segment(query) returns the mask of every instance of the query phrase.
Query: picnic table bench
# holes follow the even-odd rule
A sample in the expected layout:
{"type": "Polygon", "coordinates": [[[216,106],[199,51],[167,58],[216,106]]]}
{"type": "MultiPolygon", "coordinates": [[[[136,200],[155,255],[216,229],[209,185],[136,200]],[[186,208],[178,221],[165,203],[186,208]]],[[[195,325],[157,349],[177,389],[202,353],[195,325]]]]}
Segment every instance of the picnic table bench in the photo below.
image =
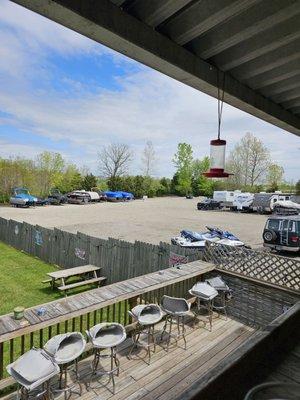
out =
{"type": "Polygon", "coordinates": [[[46,274],[51,278],[43,282],[50,282],[53,290],[56,286],[56,281],[60,281],[60,286],[57,286],[58,290],[63,291],[67,295],[67,290],[78,287],[90,284],[98,283],[98,286],[100,286],[101,282],[107,278],[98,276],[97,273],[101,268],[93,265],[86,265],[82,266],[60,270],[48,273],[46,274]],[[67,279],[71,277],[80,277],[82,280],[74,282],[68,284],[67,279]],[[93,278],[88,277],[92,273],[93,278]]]}

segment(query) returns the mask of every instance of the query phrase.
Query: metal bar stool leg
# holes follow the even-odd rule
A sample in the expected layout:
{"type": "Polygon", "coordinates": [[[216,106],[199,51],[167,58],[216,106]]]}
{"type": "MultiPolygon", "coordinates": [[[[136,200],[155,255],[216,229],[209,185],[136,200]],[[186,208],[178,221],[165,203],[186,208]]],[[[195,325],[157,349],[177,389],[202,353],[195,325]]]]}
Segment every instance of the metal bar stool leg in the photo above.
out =
{"type": "Polygon", "coordinates": [[[167,342],[167,351],[169,350],[170,340],[171,342],[172,327],[173,321],[172,316],[168,316],[169,322],[169,334],[167,342]]]}
{"type": "Polygon", "coordinates": [[[113,394],[115,394],[115,387],[114,370],[114,350],[115,349],[111,348],[111,357],[110,355],[111,361],[111,371],[109,372],[109,376],[112,381],[113,387],[113,394]]]}

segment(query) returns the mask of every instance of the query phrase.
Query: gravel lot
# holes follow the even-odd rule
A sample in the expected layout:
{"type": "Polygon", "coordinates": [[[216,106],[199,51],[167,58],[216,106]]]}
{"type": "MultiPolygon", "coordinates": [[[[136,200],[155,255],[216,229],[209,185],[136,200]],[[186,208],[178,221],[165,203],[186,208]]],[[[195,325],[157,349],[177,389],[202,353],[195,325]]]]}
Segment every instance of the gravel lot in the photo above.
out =
{"type": "Polygon", "coordinates": [[[180,230],[187,229],[198,231],[204,231],[206,225],[216,226],[230,231],[237,235],[242,241],[256,248],[262,246],[262,232],[267,216],[262,215],[233,213],[226,211],[197,211],[196,206],[199,199],[188,200],[184,198],[169,197],[134,201],[127,203],[99,203],[84,205],[71,205],[39,207],[26,209],[7,207],[0,207],[0,216],[6,218],[40,225],[46,227],[56,227],[74,233],[78,231],[98,237],[104,238],[111,237],[130,241],[139,240],[155,244],[161,241],[169,242],[171,237],[179,234],[180,230]]]}

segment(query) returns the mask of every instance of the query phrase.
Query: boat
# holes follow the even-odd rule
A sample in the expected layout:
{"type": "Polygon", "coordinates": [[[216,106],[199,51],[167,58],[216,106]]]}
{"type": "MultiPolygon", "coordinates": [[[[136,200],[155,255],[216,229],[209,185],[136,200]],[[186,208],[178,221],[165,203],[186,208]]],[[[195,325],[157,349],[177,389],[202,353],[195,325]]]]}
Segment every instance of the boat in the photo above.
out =
{"type": "Polygon", "coordinates": [[[51,189],[47,200],[50,205],[58,205],[65,204],[67,201],[67,197],[61,193],[58,189],[51,189]]]}
{"type": "Polygon", "coordinates": [[[295,215],[300,214],[300,204],[295,202],[291,200],[282,200],[276,202],[273,208],[273,214],[286,215],[295,215]]]}
{"type": "Polygon", "coordinates": [[[180,232],[180,236],[171,238],[171,242],[172,244],[187,248],[196,248],[201,250],[205,249],[206,242],[213,242],[218,244],[223,245],[234,247],[241,247],[246,245],[241,241],[233,234],[227,231],[224,231],[218,228],[206,226],[207,231],[203,232],[196,232],[188,230],[183,230],[180,232]]]}
{"type": "Polygon", "coordinates": [[[124,196],[123,198],[122,192],[116,191],[106,191],[104,192],[107,198],[107,201],[112,202],[117,202],[124,201],[124,196]]]}
{"type": "Polygon", "coordinates": [[[120,193],[122,194],[123,199],[128,200],[126,201],[132,200],[134,199],[134,195],[132,193],[128,192],[121,191],[120,193]]]}
{"type": "Polygon", "coordinates": [[[90,201],[90,197],[88,193],[87,192],[78,190],[79,191],[74,191],[67,194],[67,199],[68,203],[73,204],[88,204],[90,201]]]}
{"type": "Polygon", "coordinates": [[[18,188],[14,188],[12,192],[12,196],[10,198],[10,204],[15,207],[27,207],[34,206],[38,203],[38,198],[34,196],[33,196],[29,193],[28,189],[20,187],[16,187],[18,188]]]}

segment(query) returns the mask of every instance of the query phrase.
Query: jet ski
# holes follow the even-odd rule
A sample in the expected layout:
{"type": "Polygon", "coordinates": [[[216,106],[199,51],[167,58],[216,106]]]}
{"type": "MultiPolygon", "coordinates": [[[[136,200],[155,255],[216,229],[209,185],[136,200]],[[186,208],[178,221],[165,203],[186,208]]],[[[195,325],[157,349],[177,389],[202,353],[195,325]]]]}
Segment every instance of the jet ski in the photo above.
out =
{"type": "Polygon", "coordinates": [[[177,245],[181,247],[192,248],[204,249],[206,242],[213,242],[219,244],[235,247],[245,246],[245,244],[241,241],[233,234],[231,232],[225,231],[215,227],[211,227],[207,226],[207,231],[199,233],[187,230],[183,230],[180,232],[180,236],[171,238],[171,243],[177,245]]]}

